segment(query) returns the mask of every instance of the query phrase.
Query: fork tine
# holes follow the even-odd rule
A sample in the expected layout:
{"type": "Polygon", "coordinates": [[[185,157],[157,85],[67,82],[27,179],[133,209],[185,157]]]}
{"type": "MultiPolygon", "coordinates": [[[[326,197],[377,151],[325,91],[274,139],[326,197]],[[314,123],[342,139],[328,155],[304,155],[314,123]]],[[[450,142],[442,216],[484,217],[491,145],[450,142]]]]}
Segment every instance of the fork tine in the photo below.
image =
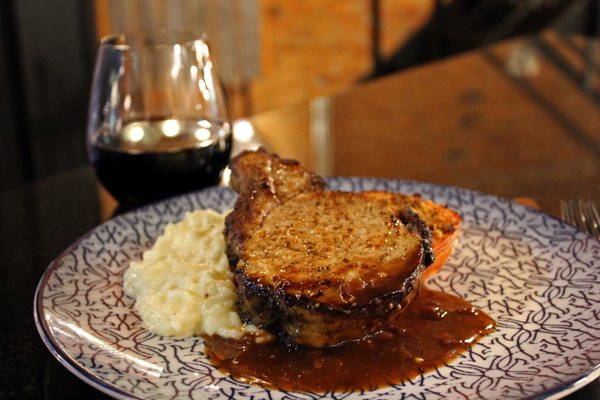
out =
{"type": "Polygon", "coordinates": [[[597,209],[595,205],[592,201],[589,202],[590,206],[590,211],[592,215],[594,223],[595,229],[595,234],[597,239],[600,239],[600,214],[597,209]]]}
{"type": "Polygon", "coordinates": [[[581,231],[585,232],[589,232],[588,221],[585,211],[585,205],[584,200],[580,199],[576,202],[574,201],[570,201],[571,205],[571,209],[575,223],[574,225],[581,231]]]}
{"type": "Polygon", "coordinates": [[[589,200],[585,201],[582,198],[577,201],[573,200],[561,200],[560,204],[561,218],[566,222],[575,227],[579,230],[590,234],[600,240],[600,214],[593,201],[589,200]]]}
{"type": "Polygon", "coordinates": [[[569,201],[562,200],[560,201],[561,219],[563,220],[569,224],[571,225],[575,225],[575,221],[573,217],[572,208],[570,203],[572,203],[569,201]]]}
{"type": "Polygon", "coordinates": [[[570,215],[570,218],[572,222],[571,224],[580,230],[585,229],[582,224],[580,218],[577,202],[574,200],[569,200],[568,203],[570,215]]]}
{"type": "Polygon", "coordinates": [[[579,229],[585,232],[589,232],[589,229],[587,221],[587,217],[585,211],[585,205],[584,200],[580,199],[577,201],[576,210],[576,218],[579,229]]]}
{"type": "Polygon", "coordinates": [[[582,212],[585,216],[588,232],[597,238],[600,238],[600,216],[593,202],[588,200],[587,202],[580,201],[580,207],[582,212]]]}

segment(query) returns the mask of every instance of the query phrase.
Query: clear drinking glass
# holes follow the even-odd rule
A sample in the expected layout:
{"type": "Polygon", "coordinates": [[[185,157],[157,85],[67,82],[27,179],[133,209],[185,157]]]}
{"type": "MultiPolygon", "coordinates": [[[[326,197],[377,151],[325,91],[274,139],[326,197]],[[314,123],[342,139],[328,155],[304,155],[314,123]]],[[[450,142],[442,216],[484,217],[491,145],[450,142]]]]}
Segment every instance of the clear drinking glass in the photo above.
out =
{"type": "Polygon", "coordinates": [[[223,89],[206,40],[190,38],[185,33],[166,32],[152,36],[139,37],[119,34],[102,39],[98,51],[91,94],[87,134],[87,141],[89,156],[100,182],[121,204],[134,205],[217,184],[230,156],[232,140],[231,128],[223,89]]]}

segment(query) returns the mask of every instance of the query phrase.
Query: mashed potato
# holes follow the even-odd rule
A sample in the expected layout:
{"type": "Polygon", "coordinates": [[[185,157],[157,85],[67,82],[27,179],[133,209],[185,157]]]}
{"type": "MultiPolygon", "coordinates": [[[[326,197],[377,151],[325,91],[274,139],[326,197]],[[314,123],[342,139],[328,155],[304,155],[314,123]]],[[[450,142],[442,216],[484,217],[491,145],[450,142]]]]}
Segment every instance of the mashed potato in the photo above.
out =
{"type": "Polygon", "coordinates": [[[125,293],[136,300],[135,308],[150,331],[157,334],[167,336],[219,335],[228,338],[238,338],[246,331],[253,331],[252,327],[247,327],[243,325],[236,311],[235,304],[236,297],[226,256],[223,232],[225,214],[220,214],[210,210],[200,210],[186,214],[181,222],[169,224],[151,249],[144,253],[142,261],[132,262],[124,277],[125,293]]]}

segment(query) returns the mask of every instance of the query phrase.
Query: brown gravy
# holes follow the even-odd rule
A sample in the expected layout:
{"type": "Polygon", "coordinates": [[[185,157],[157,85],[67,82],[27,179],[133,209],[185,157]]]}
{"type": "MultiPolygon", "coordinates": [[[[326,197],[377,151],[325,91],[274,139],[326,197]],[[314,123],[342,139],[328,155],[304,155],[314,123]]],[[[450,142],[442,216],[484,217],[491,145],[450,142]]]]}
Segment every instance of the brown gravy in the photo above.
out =
{"type": "Polygon", "coordinates": [[[259,344],[254,337],[246,336],[239,340],[229,340],[214,336],[205,339],[207,353],[212,363],[235,378],[245,382],[283,390],[293,390],[317,392],[359,390],[371,390],[413,378],[448,362],[473,345],[481,338],[494,330],[495,324],[493,319],[464,300],[449,294],[422,288],[418,295],[392,326],[374,337],[328,349],[317,349],[304,347],[291,351],[277,341],[259,344]]]}

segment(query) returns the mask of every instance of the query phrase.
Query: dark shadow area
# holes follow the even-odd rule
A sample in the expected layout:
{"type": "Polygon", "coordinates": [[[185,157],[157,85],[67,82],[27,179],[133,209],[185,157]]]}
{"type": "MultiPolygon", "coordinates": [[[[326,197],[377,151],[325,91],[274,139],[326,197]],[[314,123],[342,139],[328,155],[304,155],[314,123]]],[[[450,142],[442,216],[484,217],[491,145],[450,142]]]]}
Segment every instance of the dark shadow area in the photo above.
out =
{"type": "Polygon", "coordinates": [[[96,39],[93,1],[59,0],[51,2],[42,2],[34,0],[4,0],[0,5],[0,190],[5,190],[21,182],[43,178],[58,173],[87,162],[85,147],[85,130],[89,88],[90,88],[96,39]]]}
{"type": "Polygon", "coordinates": [[[389,57],[383,58],[379,51],[379,0],[372,0],[373,27],[374,71],[365,79],[370,79],[382,76],[421,64],[461,53],[505,39],[542,30],[551,27],[561,31],[578,32],[589,36],[598,34],[598,24],[599,2],[595,0],[488,0],[484,1],[472,0],[437,1],[430,20],[408,40],[400,45],[396,52],[389,57]]]}

